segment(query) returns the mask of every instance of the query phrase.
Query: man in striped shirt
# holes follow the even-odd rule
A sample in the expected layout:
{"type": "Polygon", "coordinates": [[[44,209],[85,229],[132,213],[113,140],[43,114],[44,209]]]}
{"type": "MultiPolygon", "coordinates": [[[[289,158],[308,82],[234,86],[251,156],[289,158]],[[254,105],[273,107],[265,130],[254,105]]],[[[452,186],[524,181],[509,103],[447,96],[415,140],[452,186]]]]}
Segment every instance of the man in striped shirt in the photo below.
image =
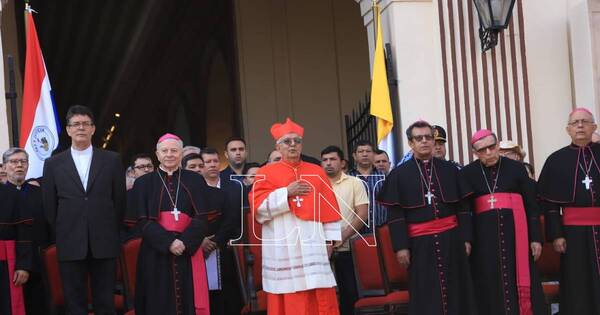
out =
{"type": "Polygon", "coordinates": [[[379,191],[385,179],[385,174],[374,167],[374,151],[373,146],[369,141],[361,140],[356,145],[353,153],[353,157],[356,164],[355,168],[350,171],[348,175],[361,179],[366,186],[369,198],[369,215],[367,223],[368,223],[363,229],[362,233],[369,233],[374,231],[374,227],[385,224],[387,220],[387,208],[384,206],[373,201],[379,191]]]}

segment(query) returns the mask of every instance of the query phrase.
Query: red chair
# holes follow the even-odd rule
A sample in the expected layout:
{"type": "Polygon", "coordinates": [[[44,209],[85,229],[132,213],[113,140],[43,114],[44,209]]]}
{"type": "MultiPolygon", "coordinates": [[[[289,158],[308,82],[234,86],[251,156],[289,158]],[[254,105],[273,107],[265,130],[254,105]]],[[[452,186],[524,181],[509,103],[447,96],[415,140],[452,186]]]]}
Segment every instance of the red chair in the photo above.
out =
{"type": "MultiPolygon", "coordinates": [[[[64,293],[60,276],[59,268],[56,245],[53,244],[41,250],[41,257],[44,270],[44,280],[46,287],[48,293],[49,291],[48,301],[50,311],[51,309],[51,314],[58,314],[63,312],[65,307],[64,293]]],[[[123,296],[115,293],[114,298],[115,308],[120,313],[126,310],[123,296]]],[[[91,294],[88,288],[88,299],[91,303],[91,294]]],[[[88,283],[88,287],[89,289],[89,281],[88,283]]]]}
{"type": "MultiPolygon", "coordinates": [[[[545,242],[543,244],[542,253],[536,264],[541,276],[543,291],[546,299],[546,303],[549,304],[558,303],[559,299],[559,284],[558,282],[560,278],[560,254],[554,251],[552,243],[545,242]]],[[[540,223],[543,235],[543,239],[545,239],[545,224],[544,217],[540,216],[540,223]]]]}
{"type": "Polygon", "coordinates": [[[127,309],[133,309],[135,293],[136,274],[137,260],[141,243],[141,238],[134,238],[125,242],[121,248],[120,267],[123,277],[123,283],[125,290],[125,297],[127,309]]]}
{"type": "Polygon", "coordinates": [[[375,239],[373,235],[354,236],[350,241],[350,245],[353,258],[355,273],[359,299],[355,303],[355,314],[402,314],[408,303],[408,291],[390,291],[383,271],[383,260],[380,256],[377,247],[368,244],[375,244],[375,239]]]}
{"type": "Polygon", "coordinates": [[[248,211],[244,217],[244,238],[243,242],[250,245],[234,244],[234,253],[240,286],[242,289],[242,297],[244,302],[244,306],[241,313],[244,314],[265,314],[267,307],[267,299],[266,294],[262,289],[262,258],[261,237],[261,225],[257,223],[248,211]]]}
{"type": "Polygon", "coordinates": [[[64,309],[64,296],[61,278],[60,277],[59,268],[57,258],[57,250],[55,245],[51,245],[46,248],[41,250],[41,257],[45,275],[44,280],[48,294],[48,304],[52,315],[57,314],[64,309]]]}
{"type": "Polygon", "coordinates": [[[392,290],[408,290],[408,272],[406,268],[398,263],[392,244],[391,233],[387,224],[377,228],[376,233],[378,243],[377,246],[380,257],[382,258],[384,278],[392,290]]]}

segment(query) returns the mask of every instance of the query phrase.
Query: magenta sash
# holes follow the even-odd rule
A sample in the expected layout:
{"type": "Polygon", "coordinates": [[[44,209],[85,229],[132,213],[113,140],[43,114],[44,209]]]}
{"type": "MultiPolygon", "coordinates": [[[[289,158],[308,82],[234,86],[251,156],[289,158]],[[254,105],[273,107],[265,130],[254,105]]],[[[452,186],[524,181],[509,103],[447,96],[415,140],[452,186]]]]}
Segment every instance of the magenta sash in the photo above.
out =
{"type": "MultiPolygon", "coordinates": [[[[202,249],[198,249],[191,258],[192,272],[194,292],[194,297],[195,315],[210,315],[208,287],[205,262],[202,249]]],[[[193,220],[186,214],[181,212],[178,216],[179,221],[176,221],[174,215],[167,211],[160,211],[160,216],[158,222],[166,230],[180,233],[184,231],[191,222],[193,220]]]]}
{"type": "Polygon", "coordinates": [[[11,307],[12,315],[25,315],[25,310],[24,299],[23,295],[22,286],[17,287],[13,281],[15,269],[16,255],[15,240],[0,240],[0,261],[6,261],[8,266],[8,276],[10,295],[11,307]]]}
{"type": "Polygon", "coordinates": [[[596,226],[600,225],[600,207],[567,207],[563,209],[563,217],[562,215],[563,224],[569,226],[596,226]]]}
{"type": "Polygon", "coordinates": [[[491,208],[490,199],[492,195],[484,195],[475,199],[475,213],[480,214],[495,209],[512,209],[514,221],[515,237],[516,278],[520,312],[521,315],[528,315],[533,314],[531,302],[531,287],[529,263],[529,245],[527,219],[521,194],[511,193],[494,193],[493,196],[495,200],[494,204],[494,208],[491,208]]]}
{"type": "Polygon", "coordinates": [[[408,224],[408,233],[411,238],[420,236],[436,234],[444,232],[449,230],[458,226],[457,217],[455,215],[450,216],[421,223],[408,224]]]}

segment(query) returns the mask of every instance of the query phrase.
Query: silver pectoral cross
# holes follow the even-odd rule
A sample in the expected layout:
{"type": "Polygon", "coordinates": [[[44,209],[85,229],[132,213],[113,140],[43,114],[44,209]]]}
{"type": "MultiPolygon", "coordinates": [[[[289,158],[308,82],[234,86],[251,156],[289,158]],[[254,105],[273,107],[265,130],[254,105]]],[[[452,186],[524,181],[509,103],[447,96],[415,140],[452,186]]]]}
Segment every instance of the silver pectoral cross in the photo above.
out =
{"type": "Polygon", "coordinates": [[[586,190],[590,190],[590,184],[594,181],[588,176],[590,175],[586,175],[585,179],[581,182],[585,185],[586,189],[586,190]]]}
{"type": "Polygon", "coordinates": [[[299,196],[297,196],[293,199],[291,200],[295,202],[296,202],[297,207],[301,207],[301,203],[303,200],[304,199],[299,196]]]}
{"type": "Polygon", "coordinates": [[[432,194],[431,191],[428,191],[426,195],[425,193],[425,197],[427,198],[429,206],[430,205],[431,205],[432,198],[436,196],[432,194]]]}
{"type": "Polygon", "coordinates": [[[494,205],[497,200],[495,199],[493,195],[490,195],[492,196],[488,199],[488,203],[490,203],[491,207],[491,209],[494,209],[494,205]]]}
{"type": "Polygon", "coordinates": [[[174,217],[175,221],[179,221],[179,214],[182,212],[178,211],[177,207],[176,207],[170,212],[174,217]]]}

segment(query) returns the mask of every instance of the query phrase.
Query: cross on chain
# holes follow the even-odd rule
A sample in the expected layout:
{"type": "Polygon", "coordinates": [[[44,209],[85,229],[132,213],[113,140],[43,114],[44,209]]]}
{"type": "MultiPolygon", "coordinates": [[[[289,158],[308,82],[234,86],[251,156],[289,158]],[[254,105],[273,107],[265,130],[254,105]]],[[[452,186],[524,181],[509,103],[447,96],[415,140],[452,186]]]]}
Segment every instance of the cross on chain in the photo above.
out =
{"type": "Polygon", "coordinates": [[[301,203],[303,200],[304,199],[299,196],[297,196],[293,199],[291,200],[295,202],[296,202],[297,207],[301,207],[301,203]]]}
{"type": "Polygon", "coordinates": [[[590,190],[590,184],[594,181],[588,176],[590,175],[586,175],[585,179],[581,181],[584,184],[586,188],[586,190],[590,190]]]}
{"type": "Polygon", "coordinates": [[[495,199],[493,195],[490,195],[492,196],[488,199],[488,203],[490,203],[491,207],[491,209],[494,209],[494,205],[497,200],[495,199]]]}
{"type": "Polygon", "coordinates": [[[177,207],[176,207],[170,212],[174,217],[175,221],[179,221],[179,214],[182,212],[178,211],[177,207]]]}
{"type": "Polygon", "coordinates": [[[436,196],[432,194],[431,191],[428,191],[426,195],[425,193],[425,197],[427,198],[429,206],[430,204],[431,206],[431,201],[433,197],[434,197],[436,196]]]}

